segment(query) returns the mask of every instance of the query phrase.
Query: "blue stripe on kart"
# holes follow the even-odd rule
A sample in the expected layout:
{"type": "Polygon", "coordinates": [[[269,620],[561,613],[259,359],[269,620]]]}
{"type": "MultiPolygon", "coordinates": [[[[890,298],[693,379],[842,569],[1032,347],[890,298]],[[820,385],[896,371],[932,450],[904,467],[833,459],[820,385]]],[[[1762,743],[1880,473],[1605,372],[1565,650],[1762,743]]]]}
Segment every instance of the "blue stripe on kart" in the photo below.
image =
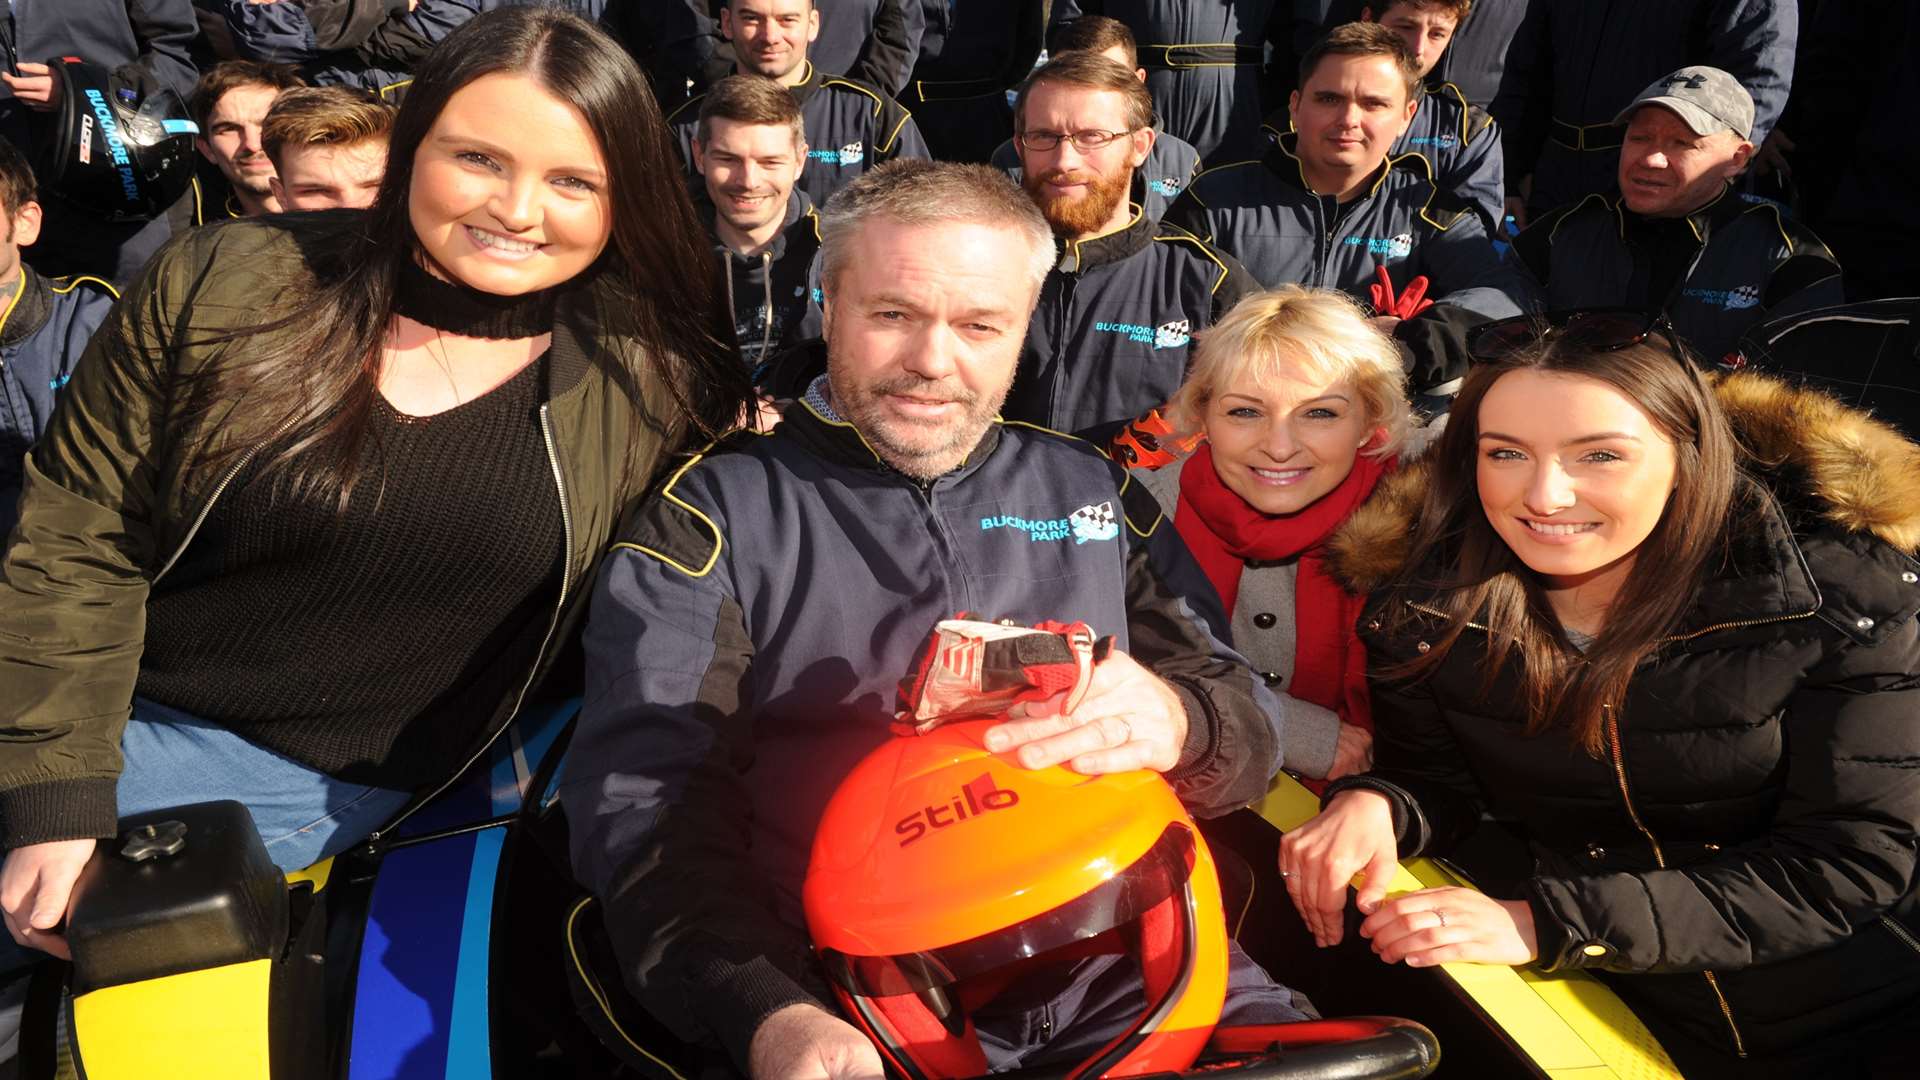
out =
{"type": "Polygon", "coordinates": [[[491,932],[494,895],[505,829],[498,827],[477,834],[474,855],[468,882],[445,1074],[448,1080],[488,1080],[491,1076],[489,986],[491,932]]]}
{"type": "Polygon", "coordinates": [[[448,1077],[485,1078],[491,1075],[487,991],[493,892],[505,829],[499,827],[394,850],[383,859],[370,901],[357,974],[347,1080],[441,1080],[448,1077]]]}

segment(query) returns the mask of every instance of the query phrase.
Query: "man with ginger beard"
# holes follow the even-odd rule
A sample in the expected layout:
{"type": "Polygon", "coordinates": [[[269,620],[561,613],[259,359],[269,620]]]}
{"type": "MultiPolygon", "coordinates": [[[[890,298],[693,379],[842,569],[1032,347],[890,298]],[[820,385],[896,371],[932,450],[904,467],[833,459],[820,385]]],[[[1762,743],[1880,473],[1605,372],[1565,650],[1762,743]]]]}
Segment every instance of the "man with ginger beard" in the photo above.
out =
{"type": "Polygon", "coordinates": [[[1007,418],[1095,436],[1164,403],[1185,377],[1190,339],[1257,285],[1239,264],[1183,229],[1158,223],[1127,198],[1135,170],[1145,161],[1155,138],[1152,101],[1133,71],[1099,54],[1070,51],[1052,60],[1027,80],[1016,99],[1016,143],[1020,149],[1023,187],[1045,216],[1060,246],[1059,259],[1047,278],[1031,323],[1015,384],[1003,411],[1007,418]]]}

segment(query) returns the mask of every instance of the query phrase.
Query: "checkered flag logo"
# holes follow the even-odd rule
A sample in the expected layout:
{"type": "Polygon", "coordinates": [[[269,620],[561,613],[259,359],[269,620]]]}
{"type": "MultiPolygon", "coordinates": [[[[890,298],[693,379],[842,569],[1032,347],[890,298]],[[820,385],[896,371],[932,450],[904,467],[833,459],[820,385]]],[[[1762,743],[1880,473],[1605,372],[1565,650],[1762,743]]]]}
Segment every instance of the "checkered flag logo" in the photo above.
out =
{"type": "Polygon", "coordinates": [[[1118,533],[1117,520],[1112,502],[1104,502],[1100,504],[1084,506],[1069,515],[1069,523],[1077,544],[1114,539],[1118,533]]]}

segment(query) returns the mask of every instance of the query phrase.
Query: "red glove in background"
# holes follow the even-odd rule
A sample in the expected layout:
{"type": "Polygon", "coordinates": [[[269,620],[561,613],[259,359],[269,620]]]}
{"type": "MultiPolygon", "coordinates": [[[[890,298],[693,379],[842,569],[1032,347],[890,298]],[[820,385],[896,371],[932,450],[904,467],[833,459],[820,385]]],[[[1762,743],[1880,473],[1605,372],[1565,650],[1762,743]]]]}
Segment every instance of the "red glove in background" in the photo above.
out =
{"type": "Polygon", "coordinates": [[[1377,283],[1369,286],[1373,310],[1377,315],[1394,317],[1403,320],[1412,318],[1433,305],[1434,301],[1425,298],[1430,284],[1429,280],[1424,274],[1414,277],[1396,299],[1392,280],[1386,267],[1383,263],[1376,268],[1377,283]]]}

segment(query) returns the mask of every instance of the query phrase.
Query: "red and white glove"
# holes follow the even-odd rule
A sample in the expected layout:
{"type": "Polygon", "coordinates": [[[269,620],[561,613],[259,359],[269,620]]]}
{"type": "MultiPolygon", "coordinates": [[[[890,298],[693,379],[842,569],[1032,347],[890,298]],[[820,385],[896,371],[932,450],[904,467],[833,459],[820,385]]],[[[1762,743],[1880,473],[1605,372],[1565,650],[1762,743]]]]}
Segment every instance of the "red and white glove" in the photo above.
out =
{"type": "Polygon", "coordinates": [[[1016,703],[1043,700],[1065,691],[1064,712],[1077,706],[1087,691],[1094,664],[1111,652],[1113,637],[1098,638],[1084,622],[1065,624],[1049,620],[1030,626],[974,619],[964,613],[937,623],[923,644],[911,673],[899,683],[894,728],[900,734],[923,734],[950,720],[998,716],[1016,703]]]}
{"type": "Polygon", "coordinates": [[[1376,315],[1393,317],[1403,320],[1412,318],[1433,305],[1434,301],[1425,298],[1430,285],[1429,279],[1424,275],[1418,275],[1409,282],[1396,298],[1393,283],[1386,266],[1382,264],[1376,267],[1376,283],[1369,286],[1372,306],[1376,315]]]}

